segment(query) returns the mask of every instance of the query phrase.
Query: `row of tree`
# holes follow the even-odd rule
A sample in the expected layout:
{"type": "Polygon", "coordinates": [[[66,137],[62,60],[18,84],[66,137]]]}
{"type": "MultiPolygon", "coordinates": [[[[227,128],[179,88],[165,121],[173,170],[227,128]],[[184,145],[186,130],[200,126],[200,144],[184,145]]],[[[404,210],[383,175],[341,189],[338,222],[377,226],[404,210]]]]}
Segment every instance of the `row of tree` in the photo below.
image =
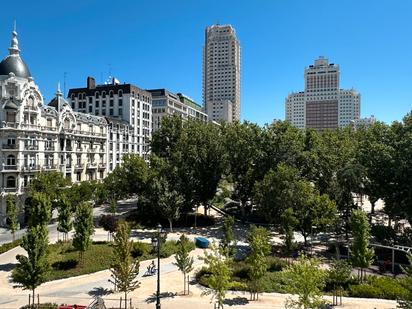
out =
{"type": "Polygon", "coordinates": [[[262,220],[273,224],[284,231],[290,237],[293,231],[300,231],[306,239],[308,235],[328,228],[338,233],[348,235],[351,210],[355,208],[354,196],[362,197],[368,196],[372,204],[372,213],[377,199],[384,199],[385,211],[391,220],[406,219],[412,221],[412,197],[412,175],[410,150],[412,146],[412,115],[408,114],[401,122],[395,122],[391,125],[380,123],[358,129],[348,128],[318,132],[314,130],[298,130],[286,122],[278,121],[262,127],[248,122],[217,125],[195,121],[185,121],[175,116],[163,119],[162,127],[153,134],[150,161],[146,162],[137,156],[126,156],[122,165],[104,180],[104,190],[109,197],[115,199],[133,196],[138,196],[144,212],[154,217],[164,217],[171,225],[183,213],[190,212],[200,206],[209,207],[223,181],[229,185],[220,189],[230,192],[230,197],[239,204],[239,216],[244,219],[257,216],[262,220]]]}

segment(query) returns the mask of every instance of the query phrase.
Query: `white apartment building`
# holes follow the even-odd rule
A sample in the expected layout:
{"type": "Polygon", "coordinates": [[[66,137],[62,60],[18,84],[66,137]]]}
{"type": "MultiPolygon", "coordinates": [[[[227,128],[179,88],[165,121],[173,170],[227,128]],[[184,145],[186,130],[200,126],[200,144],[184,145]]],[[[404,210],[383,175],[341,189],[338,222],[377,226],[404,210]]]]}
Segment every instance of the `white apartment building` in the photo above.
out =
{"type": "Polygon", "coordinates": [[[241,75],[240,56],[240,43],[236,36],[235,29],[230,25],[213,25],[206,28],[205,35],[205,44],[203,50],[203,100],[206,112],[210,121],[222,121],[231,122],[240,120],[240,111],[241,107],[240,96],[240,79],[241,75]]]}
{"type": "Polygon", "coordinates": [[[360,128],[361,127],[368,127],[376,123],[377,121],[377,120],[374,115],[372,115],[369,117],[361,118],[351,121],[351,126],[352,126],[356,129],[360,128]]]}
{"type": "Polygon", "coordinates": [[[348,90],[340,89],[340,71],[339,66],[329,62],[325,57],[319,57],[314,64],[305,69],[304,77],[305,81],[305,91],[301,92],[296,92],[289,94],[285,101],[285,119],[295,126],[301,129],[308,128],[313,128],[319,130],[347,127],[354,120],[359,119],[360,115],[360,94],[354,89],[348,90]]]}
{"type": "Polygon", "coordinates": [[[195,119],[207,122],[208,120],[208,116],[204,111],[203,113],[202,107],[190,98],[181,93],[175,94],[165,89],[154,89],[152,90],[148,90],[152,96],[152,102],[153,132],[154,132],[161,127],[162,118],[166,116],[175,114],[180,116],[184,119],[195,119]]]}
{"type": "Polygon", "coordinates": [[[60,171],[74,182],[105,178],[107,170],[106,164],[107,150],[107,123],[106,118],[74,112],[68,103],[64,99],[59,89],[56,96],[48,105],[44,105],[43,98],[27,66],[20,56],[16,31],[13,31],[11,45],[8,56],[0,62],[0,149],[0,225],[4,223],[6,208],[6,194],[13,194],[25,199],[24,192],[36,172],[53,170],[60,171]]]}
{"type": "Polygon", "coordinates": [[[128,153],[138,154],[147,159],[148,155],[152,129],[152,101],[150,93],[131,84],[121,84],[117,79],[113,78],[107,83],[100,85],[96,85],[95,78],[87,77],[87,87],[70,89],[68,95],[68,99],[73,109],[77,111],[94,115],[105,116],[109,125],[109,172],[122,162],[123,154],[128,153]]]}

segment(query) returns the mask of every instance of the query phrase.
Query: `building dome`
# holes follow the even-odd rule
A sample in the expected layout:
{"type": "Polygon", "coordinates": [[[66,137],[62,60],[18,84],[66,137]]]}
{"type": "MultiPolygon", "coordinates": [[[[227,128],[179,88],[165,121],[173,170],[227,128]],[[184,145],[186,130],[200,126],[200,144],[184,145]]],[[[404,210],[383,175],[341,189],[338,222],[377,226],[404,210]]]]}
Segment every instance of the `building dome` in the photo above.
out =
{"type": "Polygon", "coordinates": [[[27,78],[31,77],[31,74],[27,66],[20,56],[20,51],[18,46],[17,33],[15,29],[12,34],[11,46],[9,48],[9,55],[0,62],[0,75],[8,75],[11,73],[18,77],[27,78]]]}
{"type": "Polygon", "coordinates": [[[27,66],[20,56],[16,55],[10,55],[3,59],[0,63],[0,75],[9,75],[9,73],[13,73],[16,77],[28,78],[32,76],[27,66]]]}

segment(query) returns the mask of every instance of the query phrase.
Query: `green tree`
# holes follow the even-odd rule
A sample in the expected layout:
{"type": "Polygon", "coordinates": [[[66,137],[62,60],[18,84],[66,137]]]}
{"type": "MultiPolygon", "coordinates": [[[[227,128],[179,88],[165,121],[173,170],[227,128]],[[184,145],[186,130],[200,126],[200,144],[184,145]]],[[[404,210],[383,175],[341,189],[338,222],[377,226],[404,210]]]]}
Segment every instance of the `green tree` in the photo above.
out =
{"type": "Polygon", "coordinates": [[[261,158],[262,129],[258,125],[247,122],[241,123],[237,123],[226,124],[222,127],[224,143],[227,155],[229,171],[234,187],[233,198],[240,202],[240,211],[242,219],[246,219],[246,215],[251,211],[251,204],[249,203],[251,199],[255,183],[260,174],[256,167],[261,158]]]}
{"type": "Polygon", "coordinates": [[[16,201],[14,196],[10,194],[8,194],[6,198],[6,206],[7,222],[8,228],[11,232],[12,233],[13,241],[15,241],[15,233],[18,227],[17,214],[17,210],[16,201]]]}
{"type": "Polygon", "coordinates": [[[358,276],[361,282],[363,281],[364,277],[364,269],[370,266],[374,255],[374,250],[369,247],[370,231],[370,227],[366,213],[360,209],[355,209],[352,213],[350,220],[350,224],[352,232],[353,240],[350,256],[351,262],[354,267],[360,268],[360,272],[358,272],[358,276]]]}
{"type": "Polygon", "coordinates": [[[130,228],[127,222],[122,221],[118,225],[117,231],[114,236],[113,251],[113,262],[110,269],[113,278],[118,290],[124,293],[125,308],[127,309],[127,297],[128,293],[138,288],[140,284],[137,279],[140,265],[138,260],[134,260],[131,255],[133,247],[132,241],[129,241],[130,233],[130,228]]]}
{"type": "Polygon", "coordinates": [[[35,193],[42,193],[46,195],[54,206],[54,203],[59,199],[61,195],[67,188],[71,183],[69,179],[65,177],[61,172],[55,171],[48,171],[46,172],[40,172],[35,174],[35,176],[30,183],[29,188],[29,194],[31,195],[35,193]]]}
{"type": "Polygon", "coordinates": [[[226,216],[224,219],[222,227],[223,235],[223,237],[220,243],[220,245],[222,248],[224,253],[229,256],[233,256],[234,252],[233,241],[234,243],[235,238],[233,230],[234,221],[234,217],[230,216],[226,216]]]}
{"type": "Polygon", "coordinates": [[[28,214],[28,223],[29,227],[33,227],[39,225],[48,225],[50,221],[51,217],[52,211],[51,203],[49,197],[45,193],[39,192],[34,192],[28,199],[29,202],[28,207],[29,216],[28,214]]]}
{"type": "Polygon", "coordinates": [[[210,252],[205,251],[203,259],[208,268],[210,275],[207,280],[210,290],[203,292],[204,295],[213,294],[211,301],[212,302],[215,298],[219,309],[223,307],[224,299],[225,301],[226,292],[230,286],[232,270],[231,267],[231,261],[225,254],[222,249],[214,244],[212,244],[210,252]]]}
{"type": "Polygon", "coordinates": [[[146,191],[144,192],[142,200],[146,203],[148,203],[150,208],[155,211],[155,214],[168,220],[171,233],[173,230],[173,221],[179,219],[184,201],[182,196],[177,188],[176,173],[176,168],[169,164],[171,163],[160,157],[152,156],[151,159],[151,167],[149,179],[146,191]]]}
{"type": "Polygon", "coordinates": [[[15,287],[20,287],[32,291],[32,299],[35,300],[35,289],[46,281],[46,276],[50,269],[47,257],[48,253],[48,231],[46,226],[40,225],[29,227],[27,234],[23,238],[21,247],[27,251],[27,257],[23,255],[17,255],[16,258],[18,263],[12,274],[12,280],[15,284],[15,287]]]}
{"type": "MultiPolygon", "coordinates": [[[[351,278],[352,267],[347,261],[343,260],[334,259],[331,264],[328,273],[327,281],[329,285],[333,287],[334,293],[334,297],[336,297],[336,303],[337,301],[337,297],[342,295],[342,290],[346,287],[349,282],[351,278]]],[[[342,297],[341,300],[342,303],[342,297]]]]}
{"type": "Polygon", "coordinates": [[[84,253],[89,247],[91,243],[91,236],[94,232],[93,225],[93,221],[92,208],[87,202],[83,202],[78,205],[75,215],[74,225],[75,233],[73,239],[73,245],[75,249],[79,251],[79,256],[82,263],[83,261],[84,253]]]}
{"type": "Polygon", "coordinates": [[[294,203],[295,201],[294,213],[298,224],[296,226],[304,238],[305,245],[307,245],[307,238],[310,234],[313,238],[314,233],[319,231],[326,230],[327,227],[334,222],[336,213],[336,207],[334,202],[330,200],[327,194],[320,195],[318,191],[307,181],[300,181],[297,185],[294,194],[294,203]]]}
{"type": "Polygon", "coordinates": [[[147,182],[149,168],[147,164],[141,156],[132,154],[127,154],[121,159],[123,160],[122,164],[116,167],[104,180],[105,187],[109,193],[109,197],[116,200],[137,195],[139,196],[144,190],[147,182]]]}
{"type": "Polygon", "coordinates": [[[56,204],[58,211],[58,223],[57,230],[62,233],[63,233],[63,241],[67,241],[68,239],[68,233],[72,230],[73,226],[72,219],[71,221],[72,214],[71,205],[67,198],[63,197],[58,200],[56,204]]]}
{"type": "Polygon", "coordinates": [[[326,272],[319,267],[320,263],[317,259],[311,258],[301,255],[298,260],[290,265],[284,270],[282,271],[286,289],[288,293],[297,294],[298,298],[296,300],[290,297],[286,302],[286,308],[294,308],[298,309],[301,308],[306,309],[313,308],[317,308],[325,302],[322,298],[322,291],[326,282],[326,272]]]}
{"type": "Polygon", "coordinates": [[[246,258],[246,262],[250,267],[249,271],[249,275],[250,281],[248,285],[251,296],[251,300],[257,300],[258,296],[262,289],[262,284],[261,280],[265,274],[268,268],[267,255],[269,255],[271,251],[270,238],[269,232],[264,228],[260,227],[258,228],[252,225],[248,237],[250,252],[246,258]]]}
{"type": "Polygon", "coordinates": [[[282,219],[282,214],[284,214],[285,210],[289,208],[294,209],[298,196],[296,193],[296,187],[301,178],[297,169],[291,167],[282,163],[277,166],[275,170],[270,170],[265,176],[262,181],[256,183],[254,191],[254,200],[257,205],[257,210],[261,215],[264,218],[269,222],[279,226],[285,222],[282,219]]]}
{"type": "Polygon", "coordinates": [[[408,309],[412,309],[412,255],[408,254],[407,258],[408,256],[409,265],[406,267],[402,267],[403,273],[404,271],[405,276],[401,281],[402,286],[404,287],[406,291],[403,296],[399,299],[397,300],[399,309],[400,308],[408,309]]]}
{"type": "Polygon", "coordinates": [[[184,278],[184,294],[186,294],[186,275],[192,271],[193,269],[193,265],[194,261],[193,257],[189,257],[190,247],[190,241],[183,233],[177,243],[177,251],[175,257],[176,262],[174,263],[182,273],[184,278]]]}
{"type": "Polygon", "coordinates": [[[294,245],[294,232],[295,228],[298,224],[298,220],[296,218],[294,213],[293,208],[287,208],[281,216],[282,222],[282,230],[285,235],[285,250],[287,254],[289,254],[293,251],[294,245]]]}

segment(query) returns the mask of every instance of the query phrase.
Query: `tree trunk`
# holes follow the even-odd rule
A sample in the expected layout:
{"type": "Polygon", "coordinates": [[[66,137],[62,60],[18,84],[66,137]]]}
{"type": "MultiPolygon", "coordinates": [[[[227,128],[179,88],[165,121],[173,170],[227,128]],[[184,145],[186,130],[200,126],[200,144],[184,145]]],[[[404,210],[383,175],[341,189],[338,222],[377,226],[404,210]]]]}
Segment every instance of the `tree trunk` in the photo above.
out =
{"type": "Polygon", "coordinates": [[[127,309],[127,293],[125,290],[124,294],[125,296],[124,300],[125,298],[125,309],[127,309]]]}
{"type": "Polygon", "coordinates": [[[306,233],[302,233],[304,238],[304,244],[306,248],[307,246],[307,237],[306,233]]]}
{"type": "Polygon", "coordinates": [[[186,294],[186,277],[185,273],[183,273],[184,279],[184,292],[183,290],[185,296],[186,294]]]}
{"type": "Polygon", "coordinates": [[[172,220],[170,219],[168,219],[169,222],[170,232],[173,233],[172,220]]]}
{"type": "Polygon", "coordinates": [[[35,289],[33,289],[32,292],[32,307],[35,308],[35,289]]]}
{"type": "Polygon", "coordinates": [[[204,204],[204,215],[207,216],[208,205],[206,204],[204,204]]]}

